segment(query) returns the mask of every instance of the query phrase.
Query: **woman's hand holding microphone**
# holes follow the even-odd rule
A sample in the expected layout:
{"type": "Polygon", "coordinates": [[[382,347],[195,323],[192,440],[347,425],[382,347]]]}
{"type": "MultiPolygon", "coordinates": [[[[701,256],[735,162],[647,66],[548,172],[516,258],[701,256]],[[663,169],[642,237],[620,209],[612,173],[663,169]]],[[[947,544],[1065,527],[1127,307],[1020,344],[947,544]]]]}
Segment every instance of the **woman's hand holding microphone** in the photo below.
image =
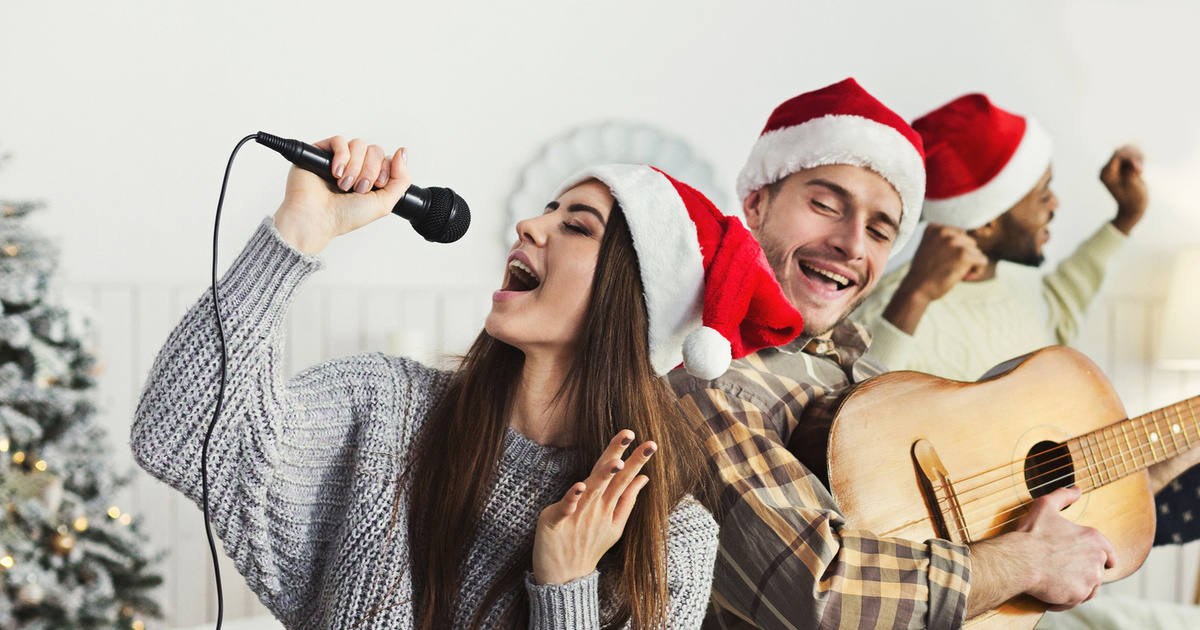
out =
{"type": "Polygon", "coordinates": [[[404,148],[399,149],[390,157],[386,156],[382,148],[359,139],[348,141],[339,135],[314,143],[316,147],[332,153],[333,175],[338,178],[337,188],[342,192],[334,192],[322,178],[294,166],[290,169],[284,199],[274,217],[275,226],[285,241],[304,253],[317,254],[335,237],[350,232],[389,214],[411,184],[404,148]]]}
{"type": "Polygon", "coordinates": [[[629,458],[623,461],[621,457],[636,436],[631,430],[623,430],[614,437],[586,480],[573,485],[560,501],[547,507],[541,512],[537,527],[532,560],[534,579],[538,584],[563,584],[588,575],[594,571],[600,559],[620,538],[640,491],[649,481],[648,477],[638,473],[658,448],[653,441],[643,442],[629,458]]]}

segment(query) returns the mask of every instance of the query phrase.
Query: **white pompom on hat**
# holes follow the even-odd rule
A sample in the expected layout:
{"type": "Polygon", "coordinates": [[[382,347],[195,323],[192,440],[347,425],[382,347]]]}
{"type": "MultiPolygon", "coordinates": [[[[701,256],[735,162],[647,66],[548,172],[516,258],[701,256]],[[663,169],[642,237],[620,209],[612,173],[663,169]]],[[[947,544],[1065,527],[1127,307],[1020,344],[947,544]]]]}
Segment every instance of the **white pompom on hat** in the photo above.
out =
{"type": "Polygon", "coordinates": [[[763,348],[785,344],[803,332],[803,318],[785,298],[758,243],[738,219],[722,214],[702,193],[654,168],[644,165],[612,164],[588,168],[565,181],[554,196],[592,178],[607,185],[620,205],[629,226],[637,256],[649,320],[649,350],[655,371],[663,375],[682,363],[691,375],[712,380],[727,371],[731,361],[763,348]]]}

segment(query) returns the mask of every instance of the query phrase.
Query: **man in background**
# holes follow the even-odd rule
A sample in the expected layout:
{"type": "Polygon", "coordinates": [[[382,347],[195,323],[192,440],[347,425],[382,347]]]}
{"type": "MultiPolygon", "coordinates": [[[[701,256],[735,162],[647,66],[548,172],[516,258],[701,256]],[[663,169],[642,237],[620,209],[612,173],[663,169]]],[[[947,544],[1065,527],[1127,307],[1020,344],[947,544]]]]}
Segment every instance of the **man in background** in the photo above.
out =
{"type": "MultiPolygon", "coordinates": [[[[927,186],[922,218],[930,223],[911,262],[886,275],[854,316],[873,330],[871,352],[891,370],[912,370],[961,381],[974,381],[1003,361],[1052,345],[1067,345],[1075,339],[1112,259],[1147,210],[1148,198],[1141,151],[1129,146],[1118,148],[1100,172],[1100,179],[1117,204],[1116,216],[1080,245],[1053,273],[1042,276],[1043,248],[1059,201],[1051,189],[1051,140],[1034,119],[997,108],[984,94],[970,94],[952,101],[912,122],[926,148],[927,186]]],[[[1156,543],[1185,542],[1200,537],[1200,503],[1196,498],[1200,468],[1176,480],[1159,498],[1156,543]]],[[[1156,493],[1200,459],[1200,448],[1150,469],[1152,488],[1156,493]]]]}
{"type": "Polygon", "coordinates": [[[1003,111],[979,93],[959,98],[912,122],[926,146],[928,179],[922,219],[930,222],[912,262],[889,273],[855,316],[874,332],[872,352],[892,370],[913,370],[955,380],[974,381],[998,363],[1043,347],[1071,342],[1077,334],[1087,309],[1099,289],[1109,263],[1144,214],[1147,204],[1141,153],[1129,146],[1118,149],[1101,171],[1100,178],[1117,203],[1117,216],[1084,243],[1052,273],[1044,276],[1038,271],[1058,200],[1051,188],[1051,142],[1037,121],[1003,111]]]}

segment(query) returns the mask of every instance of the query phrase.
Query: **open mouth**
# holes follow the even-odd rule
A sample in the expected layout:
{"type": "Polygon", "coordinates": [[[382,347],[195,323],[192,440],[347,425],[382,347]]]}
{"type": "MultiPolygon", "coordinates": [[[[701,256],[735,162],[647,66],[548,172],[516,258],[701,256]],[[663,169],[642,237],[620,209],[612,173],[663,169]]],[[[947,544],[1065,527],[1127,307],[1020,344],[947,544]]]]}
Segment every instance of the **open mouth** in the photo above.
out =
{"type": "Polygon", "coordinates": [[[514,258],[508,263],[508,276],[502,291],[525,292],[536,289],[540,284],[540,280],[535,272],[527,265],[521,261],[514,258]]]}
{"type": "Polygon", "coordinates": [[[855,281],[847,277],[832,271],[819,268],[805,261],[800,261],[799,266],[805,276],[834,290],[840,291],[855,285],[855,281]]]}

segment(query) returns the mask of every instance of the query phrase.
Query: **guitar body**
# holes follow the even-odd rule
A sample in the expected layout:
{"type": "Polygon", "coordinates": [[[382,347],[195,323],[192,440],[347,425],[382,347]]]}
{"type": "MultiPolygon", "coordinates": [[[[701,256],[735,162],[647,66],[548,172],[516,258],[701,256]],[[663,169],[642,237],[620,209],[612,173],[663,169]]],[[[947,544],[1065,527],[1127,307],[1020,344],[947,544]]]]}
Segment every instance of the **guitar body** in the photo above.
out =
{"type": "MultiPolygon", "coordinates": [[[[830,430],[827,459],[831,491],[851,527],[886,536],[917,540],[945,538],[969,543],[1012,531],[1034,497],[1082,480],[1088,473],[1075,447],[1064,446],[1068,440],[1127,419],[1123,406],[1102,372],[1082,354],[1066,348],[1048,348],[1007,363],[1007,371],[976,383],[955,382],[913,372],[897,372],[870,379],[847,396],[841,404],[830,430]],[[949,500],[938,503],[916,454],[919,442],[926,462],[932,450],[953,490],[954,511],[949,500]],[[1039,469],[1030,468],[1038,458],[1029,455],[1062,444],[1039,469]]],[[[1118,565],[1106,571],[1105,582],[1128,576],[1142,564],[1152,545],[1155,521],[1154,506],[1147,472],[1141,470],[1091,489],[1062,513],[1069,520],[1099,529],[1117,549],[1118,565]]],[[[969,629],[1032,628],[1046,609],[1046,604],[1024,595],[967,622],[969,629]]]]}

